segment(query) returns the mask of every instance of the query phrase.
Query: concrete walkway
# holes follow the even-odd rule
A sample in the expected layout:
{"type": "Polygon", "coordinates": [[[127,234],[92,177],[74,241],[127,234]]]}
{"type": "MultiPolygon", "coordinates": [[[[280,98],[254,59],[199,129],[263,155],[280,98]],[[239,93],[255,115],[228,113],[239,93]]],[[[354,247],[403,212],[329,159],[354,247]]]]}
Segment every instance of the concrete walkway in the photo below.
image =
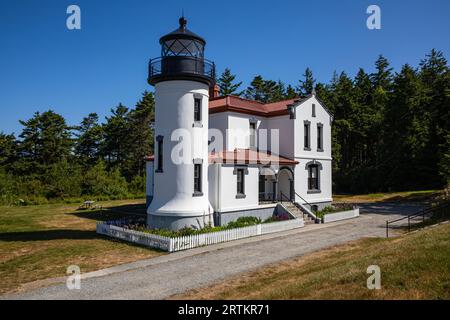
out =
{"type": "Polygon", "coordinates": [[[310,225],[304,228],[285,232],[247,239],[181,252],[106,269],[84,275],[81,284],[81,290],[69,291],[63,283],[31,290],[17,295],[2,296],[2,299],[162,299],[192,289],[209,285],[229,277],[256,269],[265,265],[300,256],[315,251],[365,237],[383,237],[385,233],[385,222],[420,210],[420,205],[386,204],[362,204],[361,217],[355,219],[323,225],[310,225]]]}

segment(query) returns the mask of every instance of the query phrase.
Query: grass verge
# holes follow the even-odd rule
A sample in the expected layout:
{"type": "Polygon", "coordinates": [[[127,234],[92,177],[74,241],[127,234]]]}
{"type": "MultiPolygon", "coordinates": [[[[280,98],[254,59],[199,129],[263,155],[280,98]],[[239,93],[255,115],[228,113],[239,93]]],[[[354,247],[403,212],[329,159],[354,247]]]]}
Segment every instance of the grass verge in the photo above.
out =
{"type": "Polygon", "coordinates": [[[0,207],[0,293],[19,290],[23,284],[47,278],[65,276],[68,265],[79,265],[82,272],[87,272],[164,254],[158,251],[111,240],[96,234],[95,230],[97,221],[104,221],[124,218],[134,214],[145,213],[145,202],[141,200],[129,200],[111,201],[100,203],[105,210],[77,210],[79,205],[65,204],[56,204],[21,207],[0,207]]]}
{"type": "Polygon", "coordinates": [[[450,299],[450,222],[441,225],[393,239],[370,238],[335,247],[282,263],[270,266],[224,281],[212,286],[192,291],[186,294],[172,297],[178,299],[338,299],[450,299]],[[366,286],[368,275],[366,271],[369,265],[378,265],[381,269],[381,290],[369,290],[366,286]]]}
{"type": "Polygon", "coordinates": [[[442,190],[425,190],[421,191],[409,191],[403,192],[381,193],[377,193],[358,195],[333,195],[333,200],[337,202],[349,202],[353,203],[372,202],[396,202],[400,201],[409,202],[419,202],[428,201],[434,199],[442,194],[442,190]]]}

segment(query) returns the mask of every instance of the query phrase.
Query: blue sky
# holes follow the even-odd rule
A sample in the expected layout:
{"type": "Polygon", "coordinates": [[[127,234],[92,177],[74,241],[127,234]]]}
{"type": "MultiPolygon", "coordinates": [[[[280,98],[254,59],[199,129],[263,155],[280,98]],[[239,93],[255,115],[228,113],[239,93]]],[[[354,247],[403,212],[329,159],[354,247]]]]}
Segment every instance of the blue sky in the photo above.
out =
{"type": "Polygon", "coordinates": [[[97,112],[103,121],[111,108],[120,102],[132,107],[140,97],[142,92],[152,88],[146,83],[148,59],[160,55],[159,37],[177,27],[182,7],[188,20],[188,28],[207,39],[206,57],[216,62],[219,73],[228,66],[246,86],[256,74],[260,74],[266,78],[296,84],[306,67],[310,67],[319,81],[328,82],[335,70],[354,75],[360,66],[372,72],[374,61],[381,52],[397,70],[405,62],[415,65],[434,47],[442,51],[449,59],[450,47],[450,20],[447,16],[450,11],[450,0],[407,1],[403,0],[387,1],[345,0],[287,1],[239,0],[216,1],[82,0],[0,0],[0,131],[20,133],[19,119],[29,119],[35,111],[44,111],[50,108],[63,115],[70,124],[78,124],[89,112],[97,112]],[[381,6],[382,30],[368,30],[366,26],[366,9],[371,3],[381,6]],[[82,13],[81,30],[69,31],[66,27],[66,9],[71,4],[79,5],[82,13]]]}

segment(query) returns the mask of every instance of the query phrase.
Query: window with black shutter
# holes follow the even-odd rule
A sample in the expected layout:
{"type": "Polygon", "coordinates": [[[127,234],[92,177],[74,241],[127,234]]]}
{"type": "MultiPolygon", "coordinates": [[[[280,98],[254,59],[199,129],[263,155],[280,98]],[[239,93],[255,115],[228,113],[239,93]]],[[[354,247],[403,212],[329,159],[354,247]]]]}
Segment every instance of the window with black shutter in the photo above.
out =
{"type": "Polygon", "coordinates": [[[305,121],[304,124],[304,148],[305,150],[309,150],[311,149],[310,138],[310,123],[309,121],[305,121]]]}
{"type": "Polygon", "coordinates": [[[157,168],[156,172],[163,172],[163,138],[162,136],[158,136],[156,140],[157,140],[157,168]]]}
{"type": "Polygon", "coordinates": [[[317,147],[318,151],[323,151],[323,125],[319,124],[317,126],[317,147]]]}
{"type": "Polygon", "coordinates": [[[245,187],[244,183],[244,179],[245,175],[244,169],[237,169],[237,194],[240,195],[244,195],[245,193],[244,187],[245,187]]]}
{"type": "Polygon", "coordinates": [[[201,99],[199,98],[195,98],[194,101],[194,121],[196,122],[200,122],[202,121],[201,116],[201,99]]]}
{"type": "Polygon", "coordinates": [[[201,194],[202,192],[202,165],[200,164],[194,164],[194,194],[201,194]]]}
{"type": "Polygon", "coordinates": [[[256,148],[256,122],[250,122],[250,148],[256,148]]]}

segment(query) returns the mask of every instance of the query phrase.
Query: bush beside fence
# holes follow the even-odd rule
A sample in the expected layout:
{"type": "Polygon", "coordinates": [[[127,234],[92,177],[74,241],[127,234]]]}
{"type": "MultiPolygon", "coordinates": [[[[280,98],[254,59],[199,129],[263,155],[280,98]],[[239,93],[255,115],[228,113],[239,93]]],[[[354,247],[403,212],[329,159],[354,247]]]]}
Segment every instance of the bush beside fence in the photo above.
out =
{"type": "Polygon", "coordinates": [[[174,252],[204,246],[241,239],[271,233],[285,231],[297,228],[303,227],[304,223],[302,219],[293,220],[261,224],[240,228],[231,229],[222,231],[193,235],[178,237],[165,237],[147,233],[119,227],[103,222],[97,224],[97,233],[130,242],[170,252],[174,252]]]}

